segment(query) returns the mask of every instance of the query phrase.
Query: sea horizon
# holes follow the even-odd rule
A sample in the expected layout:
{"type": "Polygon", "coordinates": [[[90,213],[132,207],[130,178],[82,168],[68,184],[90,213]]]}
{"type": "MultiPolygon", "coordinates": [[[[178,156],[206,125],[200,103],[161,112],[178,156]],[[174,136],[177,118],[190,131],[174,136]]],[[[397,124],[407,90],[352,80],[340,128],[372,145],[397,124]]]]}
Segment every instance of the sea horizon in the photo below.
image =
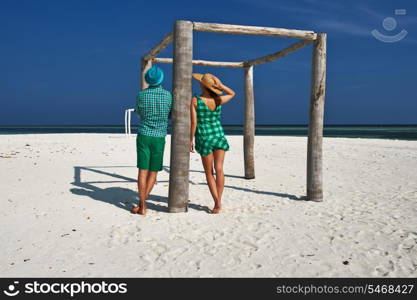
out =
{"type": "MultiPolygon", "coordinates": [[[[324,124],[323,137],[365,138],[389,139],[408,140],[417,140],[417,124],[324,124]]],[[[87,125],[79,124],[77,125],[0,125],[0,135],[17,134],[53,134],[76,133],[96,133],[119,134],[125,133],[124,125],[87,125]]],[[[281,124],[279,125],[255,125],[255,135],[290,136],[308,136],[308,124],[281,124]]],[[[243,135],[243,125],[223,125],[226,135],[243,135]]],[[[136,133],[137,125],[131,126],[131,133],[136,133]]]]}

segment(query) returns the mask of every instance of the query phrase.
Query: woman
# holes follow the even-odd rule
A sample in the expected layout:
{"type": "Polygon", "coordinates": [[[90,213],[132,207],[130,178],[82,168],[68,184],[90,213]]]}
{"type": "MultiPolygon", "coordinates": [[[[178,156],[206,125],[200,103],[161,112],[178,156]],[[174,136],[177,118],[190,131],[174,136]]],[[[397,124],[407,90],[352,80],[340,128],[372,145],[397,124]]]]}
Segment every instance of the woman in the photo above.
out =
{"type": "Polygon", "coordinates": [[[210,211],[214,214],[220,213],[221,207],[221,199],[224,187],[224,175],[223,168],[225,152],[229,150],[229,145],[224,133],[220,120],[222,105],[231,100],[235,94],[233,90],[226,86],[215,76],[209,73],[203,74],[194,73],[193,77],[201,83],[201,96],[196,96],[192,98],[192,102],[190,107],[191,113],[190,151],[194,153],[194,136],[195,138],[195,149],[201,156],[207,182],[214,201],[214,208],[210,211]],[[223,91],[226,95],[221,95],[223,91]],[[214,177],[214,168],[216,177],[214,177]]]}

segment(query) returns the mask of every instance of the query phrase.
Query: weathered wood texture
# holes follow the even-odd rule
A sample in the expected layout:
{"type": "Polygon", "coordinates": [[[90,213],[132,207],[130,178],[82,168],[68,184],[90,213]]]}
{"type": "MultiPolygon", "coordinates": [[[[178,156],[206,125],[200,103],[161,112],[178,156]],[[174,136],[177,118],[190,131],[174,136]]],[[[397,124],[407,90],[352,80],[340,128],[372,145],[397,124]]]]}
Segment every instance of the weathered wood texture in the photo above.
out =
{"type": "Polygon", "coordinates": [[[304,40],[293,44],[286,48],[282,50],[275,53],[270,54],[263,57],[258,58],[250,60],[244,62],[244,65],[249,66],[254,66],[260,64],[271,62],[283,57],[293,52],[310,44],[314,42],[311,40],[304,40]]]}
{"type": "Polygon", "coordinates": [[[244,170],[246,179],[251,179],[255,178],[254,151],[255,125],[254,101],[253,78],[253,66],[244,67],[245,96],[245,104],[244,127],[244,170]]]}
{"type": "Polygon", "coordinates": [[[222,33],[227,34],[242,34],[251,35],[274,36],[287,37],[304,39],[309,40],[316,40],[317,34],[312,31],[278,28],[251,26],[236,25],[224,24],[211,23],[193,22],[195,31],[208,32],[222,33]]]}
{"type": "Polygon", "coordinates": [[[141,60],[141,67],[140,84],[140,89],[142,89],[142,90],[148,87],[148,85],[145,79],[145,75],[148,69],[149,70],[152,66],[152,62],[148,60],[148,61],[143,58],[141,60]]]}
{"type": "Polygon", "coordinates": [[[160,43],[156,46],[146,55],[144,57],[145,60],[150,60],[155,57],[164,49],[168,46],[168,44],[172,42],[173,41],[173,37],[174,35],[172,31],[171,33],[167,34],[160,43]]]}
{"type": "MultiPolygon", "coordinates": [[[[194,65],[210,66],[219,67],[227,67],[236,68],[243,67],[244,63],[242,62],[221,62],[213,61],[197,60],[193,60],[192,63],[194,65]]],[[[173,63],[173,59],[171,58],[155,58],[154,57],[153,62],[160,63],[169,63],[167,64],[173,63]]]]}
{"type": "Polygon", "coordinates": [[[323,201],[322,163],[323,122],[324,114],[325,94],[326,72],[326,34],[320,32],[317,39],[314,43],[313,49],[312,66],[311,94],[310,103],[308,139],[307,160],[307,199],[314,201],[323,201]]]}
{"type": "Polygon", "coordinates": [[[189,150],[190,120],[190,106],[192,94],[192,78],[193,26],[191,21],[176,21],[174,27],[174,53],[173,76],[173,100],[172,123],[171,148],[170,173],[169,184],[169,197],[168,204],[169,212],[187,212],[189,196],[189,164],[190,154],[189,150]]]}

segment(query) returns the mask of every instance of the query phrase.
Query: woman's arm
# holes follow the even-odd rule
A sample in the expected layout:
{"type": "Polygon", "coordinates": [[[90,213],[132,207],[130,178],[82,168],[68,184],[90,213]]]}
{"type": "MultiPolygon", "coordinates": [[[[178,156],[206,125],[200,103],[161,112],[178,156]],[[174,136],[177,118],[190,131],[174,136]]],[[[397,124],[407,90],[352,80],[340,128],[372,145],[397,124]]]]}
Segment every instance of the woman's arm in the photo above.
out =
{"type": "Polygon", "coordinates": [[[194,138],[196,130],[197,123],[197,119],[196,106],[197,100],[194,96],[191,101],[190,110],[191,123],[190,136],[190,152],[194,152],[194,138]]]}
{"type": "Polygon", "coordinates": [[[216,82],[214,86],[214,87],[219,89],[226,93],[226,95],[219,96],[219,97],[221,101],[221,105],[226,103],[232,99],[235,96],[235,92],[230,88],[222,83],[218,78],[214,76],[216,82]]]}

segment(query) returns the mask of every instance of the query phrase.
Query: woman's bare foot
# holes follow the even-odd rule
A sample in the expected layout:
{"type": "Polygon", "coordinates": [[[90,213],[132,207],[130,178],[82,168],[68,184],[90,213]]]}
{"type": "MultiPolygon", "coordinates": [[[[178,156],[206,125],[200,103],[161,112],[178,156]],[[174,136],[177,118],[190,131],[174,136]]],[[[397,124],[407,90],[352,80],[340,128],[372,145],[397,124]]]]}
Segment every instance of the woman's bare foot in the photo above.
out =
{"type": "Polygon", "coordinates": [[[212,214],[219,214],[220,213],[221,207],[219,206],[214,206],[214,207],[211,211],[212,214]]]}
{"type": "Polygon", "coordinates": [[[142,204],[139,208],[139,212],[137,212],[141,215],[146,215],[147,207],[145,203],[143,206],[142,204]]]}
{"type": "Polygon", "coordinates": [[[131,211],[129,211],[133,214],[138,214],[139,208],[138,206],[132,206],[131,211]]]}
{"type": "Polygon", "coordinates": [[[140,205],[138,206],[133,206],[131,210],[131,213],[134,214],[146,215],[146,209],[147,209],[146,205],[140,205]]]}

